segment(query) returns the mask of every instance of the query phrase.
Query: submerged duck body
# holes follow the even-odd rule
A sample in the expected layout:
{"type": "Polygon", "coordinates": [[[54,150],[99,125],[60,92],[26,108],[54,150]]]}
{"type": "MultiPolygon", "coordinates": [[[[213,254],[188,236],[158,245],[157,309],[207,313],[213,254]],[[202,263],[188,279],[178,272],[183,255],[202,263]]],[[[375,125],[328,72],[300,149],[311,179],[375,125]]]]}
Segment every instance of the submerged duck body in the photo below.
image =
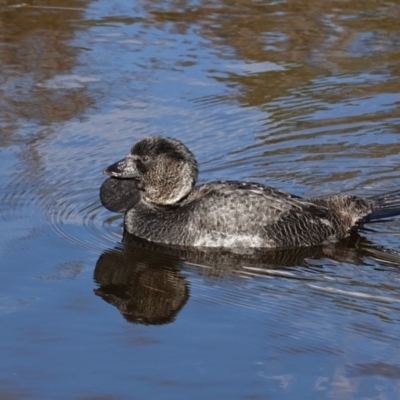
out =
{"type": "Polygon", "coordinates": [[[265,248],[272,249],[319,245],[344,238],[362,227],[366,223],[391,217],[400,213],[400,191],[365,199],[354,196],[333,196],[305,199],[261,184],[233,181],[222,181],[209,183],[195,187],[198,170],[197,163],[192,153],[179,140],[163,137],[144,138],[134,145],[126,158],[106,168],[104,173],[116,178],[102,186],[101,195],[103,205],[112,210],[125,212],[124,226],[128,233],[153,242],[183,246],[239,248],[265,248]],[[107,199],[113,199],[111,208],[107,199]]]}

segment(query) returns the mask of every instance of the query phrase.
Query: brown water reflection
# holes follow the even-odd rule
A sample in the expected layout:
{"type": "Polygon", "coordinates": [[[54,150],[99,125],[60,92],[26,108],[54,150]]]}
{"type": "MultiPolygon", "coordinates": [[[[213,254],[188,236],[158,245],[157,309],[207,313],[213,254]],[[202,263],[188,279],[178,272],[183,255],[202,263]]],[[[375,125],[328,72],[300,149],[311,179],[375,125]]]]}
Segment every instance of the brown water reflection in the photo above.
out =
{"type": "MultiPolygon", "coordinates": [[[[71,44],[71,40],[80,33],[74,21],[82,19],[85,8],[85,2],[79,1],[27,1],[23,3],[17,3],[13,1],[3,1],[1,10],[2,16],[2,50],[0,54],[3,78],[1,106],[5,111],[6,122],[13,124],[25,119],[35,121],[42,126],[46,126],[54,122],[64,121],[78,116],[93,103],[86,91],[85,86],[76,82],[72,87],[56,78],[61,75],[68,76],[76,65],[78,55],[81,50],[71,44]]],[[[69,78],[70,84],[74,82],[74,78],[69,78]]]]}
{"type": "Polygon", "coordinates": [[[369,195],[400,186],[400,23],[399,2],[302,1],[144,1],[28,0],[24,2],[0,0],[0,170],[0,354],[0,397],[28,399],[114,398],[249,398],[397,398],[398,393],[400,284],[398,261],[400,224],[393,220],[351,243],[299,253],[241,257],[227,253],[189,252],[148,247],[142,243],[121,243],[122,217],[111,214],[101,206],[97,194],[103,179],[101,170],[142,136],[159,134],[177,137],[191,148],[201,164],[200,182],[223,179],[257,180],[300,195],[314,196],[335,192],[369,195]]]}
{"type": "MultiPolygon", "coordinates": [[[[347,1],[312,1],[290,0],[286,2],[263,3],[243,1],[222,1],[217,3],[204,1],[198,7],[194,7],[191,1],[185,2],[157,2],[145,6],[156,21],[165,24],[172,22],[173,29],[183,33],[192,25],[200,25],[200,33],[212,42],[219,56],[228,59],[240,59],[244,63],[236,66],[237,72],[225,73],[220,79],[229,86],[240,87],[237,99],[244,105],[255,106],[267,106],[267,102],[308,83],[320,75],[326,76],[344,74],[386,73],[394,78],[392,83],[384,82],[377,88],[371,87],[368,81],[364,90],[357,87],[357,95],[376,93],[378,91],[398,92],[400,83],[396,77],[400,71],[398,19],[400,15],[400,6],[395,3],[385,3],[373,1],[364,4],[347,1]],[[153,4],[160,4],[159,11],[153,4]]],[[[340,101],[344,96],[354,96],[355,92],[345,87],[345,93],[340,93],[340,101]]],[[[336,93],[326,93],[328,88],[323,88],[318,95],[327,94],[333,101],[336,93]]]]}

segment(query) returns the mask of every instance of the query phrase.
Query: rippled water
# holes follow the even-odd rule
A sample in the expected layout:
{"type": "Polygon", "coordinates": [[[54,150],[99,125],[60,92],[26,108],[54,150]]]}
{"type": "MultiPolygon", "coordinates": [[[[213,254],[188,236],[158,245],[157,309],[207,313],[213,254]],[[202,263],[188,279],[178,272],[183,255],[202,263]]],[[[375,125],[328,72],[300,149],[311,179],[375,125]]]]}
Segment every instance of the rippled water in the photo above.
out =
{"type": "Polygon", "coordinates": [[[400,183],[400,7],[398,2],[209,1],[24,1],[0,1],[0,91],[0,155],[3,167],[0,171],[0,320],[0,399],[133,399],[152,398],[397,399],[400,395],[400,261],[400,220],[377,225],[372,232],[329,248],[239,256],[225,252],[176,251],[129,238],[122,242],[122,216],[102,209],[97,195],[103,180],[102,169],[125,154],[135,141],[149,135],[169,135],[184,141],[200,161],[200,183],[224,178],[258,181],[301,195],[351,193],[366,196],[397,188],[400,183]]]}

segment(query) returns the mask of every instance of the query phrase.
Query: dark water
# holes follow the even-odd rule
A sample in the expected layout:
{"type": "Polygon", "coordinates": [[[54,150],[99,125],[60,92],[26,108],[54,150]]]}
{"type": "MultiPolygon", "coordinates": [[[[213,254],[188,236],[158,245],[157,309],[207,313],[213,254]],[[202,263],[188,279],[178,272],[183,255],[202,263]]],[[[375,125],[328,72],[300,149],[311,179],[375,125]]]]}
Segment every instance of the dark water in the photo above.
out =
{"type": "Polygon", "coordinates": [[[305,196],[342,192],[367,196],[400,187],[400,3],[393,1],[180,1],[124,1],[46,0],[19,2],[2,0],[0,4],[0,160],[0,261],[0,399],[207,399],[400,399],[400,264],[395,252],[400,252],[400,220],[375,227],[377,231],[329,249],[240,257],[224,252],[181,252],[159,248],[132,239],[122,244],[122,216],[102,209],[98,197],[103,168],[125,154],[132,143],[147,135],[168,135],[183,140],[196,155],[201,165],[200,182],[218,179],[254,180],[305,196]]]}

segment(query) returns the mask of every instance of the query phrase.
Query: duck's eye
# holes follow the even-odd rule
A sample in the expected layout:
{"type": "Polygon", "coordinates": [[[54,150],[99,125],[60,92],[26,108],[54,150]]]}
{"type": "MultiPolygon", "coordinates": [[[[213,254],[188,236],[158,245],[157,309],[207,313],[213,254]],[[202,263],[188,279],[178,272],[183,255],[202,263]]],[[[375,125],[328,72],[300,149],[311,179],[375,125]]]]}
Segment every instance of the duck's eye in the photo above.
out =
{"type": "Polygon", "coordinates": [[[149,159],[149,157],[147,156],[143,156],[142,159],[143,162],[147,162],[149,159]]]}

